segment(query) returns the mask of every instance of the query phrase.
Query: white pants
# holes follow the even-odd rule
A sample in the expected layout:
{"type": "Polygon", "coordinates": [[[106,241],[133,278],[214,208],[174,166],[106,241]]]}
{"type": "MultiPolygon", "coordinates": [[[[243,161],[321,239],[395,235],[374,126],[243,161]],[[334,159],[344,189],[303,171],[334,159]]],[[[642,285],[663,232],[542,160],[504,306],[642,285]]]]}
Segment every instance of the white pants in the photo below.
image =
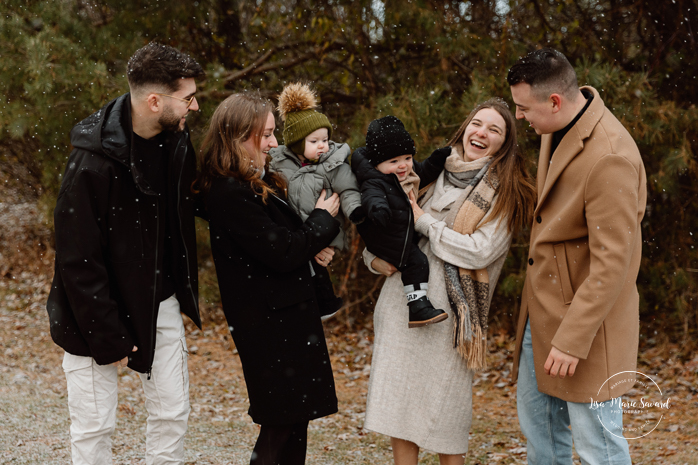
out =
{"type": "MultiPolygon", "coordinates": [[[[189,378],[187,366],[187,351],[182,318],[178,301],[173,296],[160,303],[159,309],[155,352],[151,376],[140,374],[146,400],[146,408],[148,412],[146,435],[146,465],[183,464],[184,458],[183,442],[190,410],[189,397],[189,378]]],[[[117,404],[117,367],[113,365],[99,365],[90,357],[76,356],[65,352],[63,364],[68,386],[68,399],[71,421],[71,448],[73,465],[112,465],[111,436],[115,428],[117,404]]]]}

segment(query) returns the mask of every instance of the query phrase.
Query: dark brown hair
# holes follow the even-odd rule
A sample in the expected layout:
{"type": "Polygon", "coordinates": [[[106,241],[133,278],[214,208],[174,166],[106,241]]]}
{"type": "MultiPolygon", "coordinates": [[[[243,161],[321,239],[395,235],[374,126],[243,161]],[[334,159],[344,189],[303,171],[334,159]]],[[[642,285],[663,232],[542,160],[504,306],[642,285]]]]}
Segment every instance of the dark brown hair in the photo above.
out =
{"type": "Polygon", "coordinates": [[[204,70],[195,60],[188,55],[170,46],[151,42],[137,50],[129,60],[127,67],[127,76],[129,84],[132,90],[138,89],[148,85],[156,85],[164,87],[169,92],[175,92],[179,90],[179,81],[183,78],[198,78],[204,76],[204,70]]]}
{"type": "Polygon", "coordinates": [[[533,92],[538,100],[544,100],[554,93],[559,93],[571,99],[578,91],[578,81],[573,67],[562,53],[552,48],[543,48],[529,53],[525,56],[520,58],[510,69],[507,76],[507,80],[510,86],[522,83],[530,85],[533,92]]]}
{"type": "Polygon", "coordinates": [[[486,108],[495,109],[503,118],[506,125],[505,139],[499,151],[493,157],[491,167],[497,175],[499,182],[499,186],[497,190],[497,200],[486,222],[498,217],[502,220],[506,217],[509,232],[516,233],[526,226],[531,224],[536,198],[536,192],[533,179],[526,169],[525,161],[518,150],[516,125],[515,120],[506,103],[502,99],[492,98],[476,106],[453,136],[449,143],[460,155],[464,156],[463,138],[466,128],[479,111],[486,108]]]}
{"type": "Polygon", "coordinates": [[[285,178],[269,170],[269,159],[265,161],[265,180],[261,179],[249,154],[242,144],[250,138],[259,146],[268,116],[274,109],[274,105],[257,92],[232,94],[217,107],[212,117],[199,154],[200,164],[200,172],[195,185],[195,189],[207,193],[214,178],[221,177],[231,177],[249,184],[252,190],[263,198],[265,204],[270,193],[285,196],[286,184],[285,178]]]}

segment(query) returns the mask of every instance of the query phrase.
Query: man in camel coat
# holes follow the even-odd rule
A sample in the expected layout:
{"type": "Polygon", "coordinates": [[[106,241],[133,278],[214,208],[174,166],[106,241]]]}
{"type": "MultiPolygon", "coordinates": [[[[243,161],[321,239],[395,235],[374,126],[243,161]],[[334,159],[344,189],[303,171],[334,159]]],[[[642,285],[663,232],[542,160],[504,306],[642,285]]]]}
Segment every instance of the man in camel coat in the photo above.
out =
{"type": "Polygon", "coordinates": [[[604,104],[597,91],[590,87],[579,88],[574,70],[563,54],[550,48],[535,51],[518,60],[507,74],[518,118],[525,118],[542,138],[537,177],[538,200],[532,227],[527,273],[517,329],[514,374],[518,379],[517,405],[521,428],[527,438],[529,463],[544,464],[572,463],[572,440],[583,463],[631,464],[628,445],[622,434],[622,410],[611,400],[623,395],[634,385],[639,333],[639,299],[636,282],[641,259],[641,222],[646,206],[646,174],[640,154],[630,134],[604,104]],[[597,409],[590,408],[592,400],[603,404],[597,409]]]}

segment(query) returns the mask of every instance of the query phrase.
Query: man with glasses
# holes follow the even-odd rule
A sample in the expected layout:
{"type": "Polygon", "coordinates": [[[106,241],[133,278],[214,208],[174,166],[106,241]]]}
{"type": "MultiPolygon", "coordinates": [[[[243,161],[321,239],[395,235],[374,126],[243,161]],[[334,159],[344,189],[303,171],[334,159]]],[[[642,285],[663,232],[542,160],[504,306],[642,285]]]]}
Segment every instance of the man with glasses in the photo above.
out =
{"type": "Polygon", "coordinates": [[[169,46],[151,43],[135,52],[129,61],[127,71],[130,93],[122,95],[76,125],[71,132],[71,151],[54,212],[56,251],[55,275],[47,305],[53,341],[65,350],[63,365],[67,380],[73,464],[112,464],[111,435],[115,428],[117,400],[117,367],[126,365],[140,374],[148,413],[146,436],[146,464],[183,464],[183,440],[190,411],[186,344],[181,313],[188,315],[200,328],[194,219],[195,199],[190,189],[196,173],[195,156],[185,119],[190,111],[198,111],[195,79],[203,76],[203,68],[189,56],[169,46]]]}

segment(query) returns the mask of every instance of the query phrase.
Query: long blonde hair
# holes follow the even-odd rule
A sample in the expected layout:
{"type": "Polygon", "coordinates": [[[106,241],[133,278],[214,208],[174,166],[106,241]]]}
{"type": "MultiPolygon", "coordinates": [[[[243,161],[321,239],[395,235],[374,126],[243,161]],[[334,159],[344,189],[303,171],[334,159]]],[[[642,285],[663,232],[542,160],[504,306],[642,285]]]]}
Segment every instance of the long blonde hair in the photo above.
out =
{"type": "Polygon", "coordinates": [[[266,182],[261,179],[250,155],[242,144],[250,138],[259,146],[268,116],[274,109],[274,105],[257,92],[234,94],[225,99],[217,108],[212,116],[199,154],[200,164],[200,172],[194,188],[207,193],[214,178],[221,177],[231,177],[249,184],[252,190],[262,197],[265,204],[270,193],[285,196],[286,182],[283,177],[269,170],[269,159],[265,161],[266,182]]]}
{"type": "Polygon", "coordinates": [[[464,155],[463,136],[468,125],[479,111],[486,108],[491,108],[498,112],[504,120],[506,125],[506,136],[501,148],[493,157],[491,167],[497,175],[499,182],[497,201],[488,217],[487,223],[495,218],[500,217],[500,221],[506,217],[509,232],[516,233],[526,226],[530,226],[537,196],[533,179],[526,168],[524,159],[518,149],[515,119],[504,101],[497,98],[492,98],[476,106],[450,140],[449,144],[462,155],[464,155]]]}

